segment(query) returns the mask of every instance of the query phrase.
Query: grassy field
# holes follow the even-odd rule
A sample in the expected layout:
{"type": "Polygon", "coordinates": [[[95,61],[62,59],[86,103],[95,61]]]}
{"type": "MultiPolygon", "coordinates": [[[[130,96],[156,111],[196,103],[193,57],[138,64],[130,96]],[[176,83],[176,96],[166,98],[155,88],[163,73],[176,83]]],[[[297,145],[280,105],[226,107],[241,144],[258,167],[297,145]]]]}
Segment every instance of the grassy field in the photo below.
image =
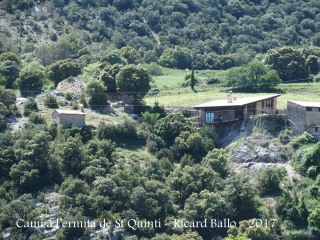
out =
{"type": "MultiPolygon", "coordinates": [[[[160,93],[154,96],[149,96],[144,99],[148,105],[153,105],[156,100],[161,104],[168,107],[173,106],[192,106],[209,101],[222,99],[226,99],[227,93],[230,89],[220,87],[216,85],[207,85],[203,84],[197,87],[198,93],[194,93],[189,87],[183,89],[180,84],[184,81],[184,77],[188,71],[184,70],[163,69],[164,75],[160,76],[154,77],[155,85],[160,89],[160,93]]],[[[281,84],[278,88],[281,95],[278,99],[278,108],[285,108],[288,100],[311,101],[320,101],[320,83],[294,83],[292,84],[281,84]]],[[[200,79],[205,80],[208,76],[213,76],[222,73],[218,71],[199,71],[197,73],[200,79]]],[[[256,96],[261,95],[267,95],[271,93],[237,93],[234,95],[238,98],[256,96]]]]}

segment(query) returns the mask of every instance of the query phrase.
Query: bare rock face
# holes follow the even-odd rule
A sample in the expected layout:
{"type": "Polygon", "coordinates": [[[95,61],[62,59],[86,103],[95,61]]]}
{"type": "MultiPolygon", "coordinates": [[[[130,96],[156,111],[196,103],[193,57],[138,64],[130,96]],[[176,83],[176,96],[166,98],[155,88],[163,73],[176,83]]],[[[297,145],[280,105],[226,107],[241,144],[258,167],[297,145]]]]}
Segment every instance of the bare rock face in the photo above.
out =
{"type": "Polygon", "coordinates": [[[292,149],[280,143],[278,139],[273,137],[266,133],[255,132],[248,137],[246,137],[231,145],[228,148],[231,154],[231,158],[233,162],[242,163],[254,162],[271,163],[279,163],[284,162],[290,160],[290,157],[292,149]]]}
{"type": "Polygon", "coordinates": [[[85,91],[85,83],[86,79],[78,78],[73,78],[72,80],[68,79],[61,81],[57,86],[56,90],[60,91],[64,93],[68,93],[67,92],[71,93],[72,96],[76,98],[76,99],[80,97],[80,95],[84,93],[85,91]]]}

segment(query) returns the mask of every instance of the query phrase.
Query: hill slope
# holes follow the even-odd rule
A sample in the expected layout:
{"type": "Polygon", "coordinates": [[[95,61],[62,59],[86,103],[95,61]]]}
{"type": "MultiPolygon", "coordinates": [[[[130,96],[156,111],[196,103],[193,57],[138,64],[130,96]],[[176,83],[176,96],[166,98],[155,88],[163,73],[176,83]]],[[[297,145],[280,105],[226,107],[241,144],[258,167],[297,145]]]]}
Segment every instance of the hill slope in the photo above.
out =
{"type": "Polygon", "coordinates": [[[65,0],[41,1],[12,1],[6,0],[2,6],[0,26],[1,30],[0,41],[2,50],[13,50],[30,55],[35,54],[46,66],[58,58],[87,56],[90,52],[95,54],[106,48],[121,48],[125,46],[132,46],[138,53],[138,58],[147,62],[159,60],[163,66],[183,68],[190,67],[192,57],[198,68],[208,68],[223,69],[231,66],[244,64],[253,58],[256,54],[265,52],[271,48],[287,45],[320,45],[320,1],[276,0],[269,1],[253,0],[217,0],[213,1],[205,0],[161,0],[157,1],[143,0],[128,0],[74,1],[65,0]],[[173,63],[166,58],[173,50],[181,61],[173,63]],[[69,35],[68,39],[61,36],[69,35]],[[54,46],[56,51],[52,52],[54,46]]]}

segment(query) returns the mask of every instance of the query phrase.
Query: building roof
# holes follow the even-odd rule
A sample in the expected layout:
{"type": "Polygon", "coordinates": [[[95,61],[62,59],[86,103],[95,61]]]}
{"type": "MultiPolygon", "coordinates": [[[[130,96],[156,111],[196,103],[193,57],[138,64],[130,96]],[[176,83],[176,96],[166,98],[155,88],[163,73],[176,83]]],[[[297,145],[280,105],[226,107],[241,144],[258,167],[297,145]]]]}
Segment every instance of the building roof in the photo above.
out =
{"type": "Polygon", "coordinates": [[[231,103],[229,103],[228,104],[227,99],[219,100],[212,101],[195,106],[193,107],[196,108],[217,107],[239,106],[243,106],[248,104],[260,101],[267,99],[278,97],[281,95],[279,94],[271,94],[273,95],[269,95],[253,97],[242,98],[235,100],[231,103]]]}
{"type": "Polygon", "coordinates": [[[320,102],[312,102],[296,101],[289,101],[287,102],[291,102],[301,106],[308,107],[319,107],[320,109],[320,102]]]}
{"type": "Polygon", "coordinates": [[[85,115],[87,114],[78,110],[65,110],[57,109],[53,112],[56,112],[61,115],[85,115]]]}

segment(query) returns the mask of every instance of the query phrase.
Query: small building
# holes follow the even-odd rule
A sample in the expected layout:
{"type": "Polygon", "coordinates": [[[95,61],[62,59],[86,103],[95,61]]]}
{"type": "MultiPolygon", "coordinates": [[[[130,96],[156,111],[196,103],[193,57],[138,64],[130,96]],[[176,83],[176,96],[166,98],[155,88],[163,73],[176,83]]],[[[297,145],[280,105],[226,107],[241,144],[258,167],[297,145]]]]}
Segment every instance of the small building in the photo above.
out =
{"type": "Polygon", "coordinates": [[[242,120],[251,115],[262,114],[276,114],[277,98],[281,94],[275,94],[262,96],[242,98],[238,99],[234,97],[231,91],[228,94],[227,99],[223,100],[217,100],[201,104],[193,107],[198,110],[199,116],[199,121],[202,123],[212,124],[242,120]]]}
{"type": "Polygon", "coordinates": [[[84,113],[84,109],[82,104],[80,107],[79,105],[79,110],[64,110],[56,109],[52,114],[52,118],[56,123],[65,127],[69,127],[72,123],[73,124],[78,127],[82,127],[86,125],[85,123],[85,119],[86,113],[84,113]]]}
{"type": "Polygon", "coordinates": [[[292,127],[298,134],[301,134],[306,131],[320,139],[320,102],[314,102],[294,101],[288,101],[287,104],[288,117],[292,127]]]}

